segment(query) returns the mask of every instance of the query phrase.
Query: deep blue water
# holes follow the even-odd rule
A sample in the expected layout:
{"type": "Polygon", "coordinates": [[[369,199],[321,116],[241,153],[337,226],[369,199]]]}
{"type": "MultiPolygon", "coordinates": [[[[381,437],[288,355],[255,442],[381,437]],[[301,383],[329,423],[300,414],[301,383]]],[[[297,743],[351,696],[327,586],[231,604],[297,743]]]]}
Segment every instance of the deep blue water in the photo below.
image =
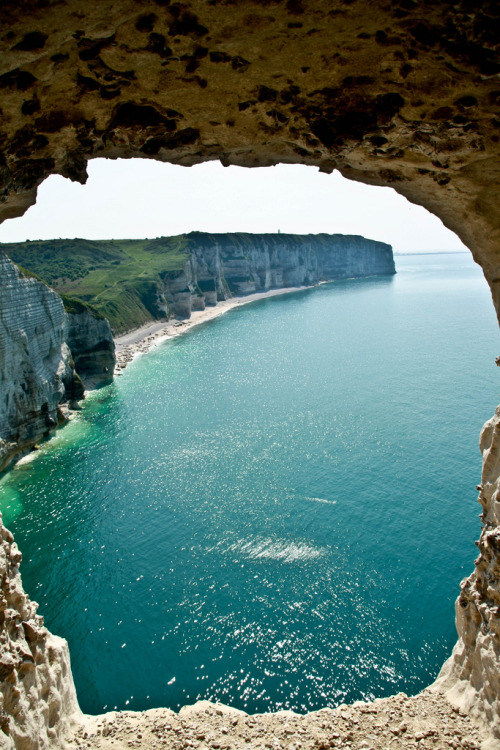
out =
{"type": "Polygon", "coordinates": [[[489,292],[480,272],[467,254],[397,257],[398,276],[340,282],[239,308],[135,361],[115,383],[89,396],[78,418],[42,447],[35,460],[10,471],[0,483],[0,506],[24,554],[22,573],[26,589],[37,602],[49,628],[68,639],[80,704],[87,713],[114,708],[178,707],[199,698],[217,699],[251,712],[291,708],[300,712],[355,699],[421,690],[433,679],[455,642],[454,605],[460,579],[471,572],[479,523],[475,486],[480,477],[479,431],[484,421],[492,415],[498,399],[498,332],[489,292]]]}

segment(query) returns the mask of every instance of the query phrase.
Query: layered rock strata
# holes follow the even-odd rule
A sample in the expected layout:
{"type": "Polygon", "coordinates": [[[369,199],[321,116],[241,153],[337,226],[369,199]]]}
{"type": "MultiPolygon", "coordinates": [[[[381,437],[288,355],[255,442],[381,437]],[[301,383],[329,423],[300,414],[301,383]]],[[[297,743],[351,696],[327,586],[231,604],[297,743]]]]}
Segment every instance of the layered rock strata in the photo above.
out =
{"type": "Polygon", "coordinates": [[[199,232],[187,234],[189,257],[182,271],[165,275],[163,294],[170,308],[177,317],[189,318],[192,311],[201,309],[233,296],[241,296],[273,289],[313,285],[323,281],[379,275],[395,274],[395,267],[391,245],[367,239],[360,236],[336,235],[251,234],[245,233],[212,234],[199,232]]]}
{"type": "Polygon", "coordinates": [[[2,574],[0,581],[0,747],[4,750],[41,750],[58,745],[61,739],[68,731],[74,718],[79,718],[79,711],[71,671],[67,642],[52,634],[44,627],[43,618],[37,614],[37,604],[30,601],[23,589],[19,571],[19,567],[22,557],[9,531],[3,526],[0,513],[0,567],[2,574]]]}
{"type": "Polygon", "coordinates": [[[78,398],[83,395],[83,388],[74,371],[70,350],[64,338],[65,311],[60,297],[41,281],[25,276],[6,256],[0,255],[0,470],[13,455],[30,447],[56,427],[62,418],[59,407],[64,400],[78,398]]]}
{"type": "Polygon", "coordinates": [[[32,447],[66,419],[60,405],[66,402],[73,403],[84,396],[84,384],[88,389],[112,380],[115,363],[114,342],[108,321],[91,309],[75,300],[67,301],[70,310],[65,311],[62,299],[42,281],[21,270],[0,252],[0,471],[18,454],[32,447]]]}

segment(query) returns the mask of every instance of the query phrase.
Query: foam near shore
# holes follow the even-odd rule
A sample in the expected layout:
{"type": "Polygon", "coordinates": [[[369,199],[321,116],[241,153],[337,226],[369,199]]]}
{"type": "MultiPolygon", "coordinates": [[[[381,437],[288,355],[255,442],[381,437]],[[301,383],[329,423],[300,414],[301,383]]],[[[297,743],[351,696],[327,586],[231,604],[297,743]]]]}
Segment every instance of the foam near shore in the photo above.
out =
{"type": "Polygon", "coordinates": [[[115,375],[120,375],[129,363],[138,356],[147,352],[164,341],[182,335],[195,326],[205,323],[218,317],[236,307],[258,301],[265,298],[273,297],[304,290],[313,286],[304,286],[276,289],[252,294],[242,297],[235,297],[218,302],[216,306],[206,308],[199,311],[193,311],[189,319],[183,320],[173,319],[153,322],[140,327],[115,338],[116,356],[115,375]]]}

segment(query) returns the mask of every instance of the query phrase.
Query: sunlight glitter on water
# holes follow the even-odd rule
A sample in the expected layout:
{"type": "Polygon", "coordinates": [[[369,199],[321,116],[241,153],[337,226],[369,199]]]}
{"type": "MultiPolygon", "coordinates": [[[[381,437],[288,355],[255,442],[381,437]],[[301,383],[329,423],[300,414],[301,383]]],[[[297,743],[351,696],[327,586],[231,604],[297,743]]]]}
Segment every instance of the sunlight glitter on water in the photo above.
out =
{"type": "Polygon", "coordinates": [[[287,542],[282,540],[262,539],[256,539],[249,541],[245,539],[241,539],[229,545],[225,551],[239,553],[251,559],[264,559],[277,560],[286,563],[315,559],[325,554],[324,550],[315,548],[306,544],[287,542]]]}
{"type": "Polygon", "coordinates": [[[454,643],[453,605],[460,579],[471,570],[478,527],[475,486],[480,473],[477,435],[496,405],[498,336],[487,288],[467,255],[448,258],[404,259],[397,277],[338,283],[237,309],[210,324],[133,362],[119,381],[90,395],[77,418],[39,451],[35,460],[5,475],[0,482],[0,503],[24,555],[23,582],[53,631],[68,638],[80,703],[86,712],[99,712],[105,705],[137,709],[163,705],[176,708],[199,697],[222,701],[253,712],[289,708],[302,711],[402,690],[413,694],[430,682],[454,643]]]}

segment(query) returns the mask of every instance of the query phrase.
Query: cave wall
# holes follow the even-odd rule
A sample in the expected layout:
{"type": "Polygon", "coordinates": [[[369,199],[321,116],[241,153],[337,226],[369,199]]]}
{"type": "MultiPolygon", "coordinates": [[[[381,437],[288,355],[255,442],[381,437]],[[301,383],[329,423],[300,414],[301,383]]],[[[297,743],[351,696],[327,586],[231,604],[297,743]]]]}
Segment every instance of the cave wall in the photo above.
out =
{"type": "MultiPolygon", "coordinates": [[[[35,201],[37,185],[52,172],[84,183],[89,158],[145,157],[187,165],[218,158],[224,165],[265,166],[281,162],[315,165],[327,173],[337,168],[344,176],[371,184],[389,186],[439,216],[471,250],[490,284],[495,308],[500,311],[499,113],[500,93],[498,46],[500,37],[500,6],[494,0],[445,2],[425,0],[340,0],[195,0],[185,3],[162,0],[88,0],[83,4],[74,0],[7,0],[0,6],[0,220],[21,214],[35,201]]],[[[499,727],[498,705],[484,685],[498,684],[499,663],[498,650],[498,514],[496,508],[500,471],[495,466],[481,495],[484,527],[475,574],[464,584],[459,605],[460,638],[446,677],[469,696],[468,704],[499,727]]],[[[485,465],[497,449],[485,449],[485,465]]]]}
{"type": "Polygon", "coordinates": [[[57,746],[79,715],[79,710],[70,665],[67,641],[50,633],[44,626],[43,617],[37,614],[38,605],[30,600],[23,589],[19,568],[22,556],[11,534],[3,525],[0,512],[0,640],[0,747],[4,750],[44,750],[50,746],[57,746]]]}
{"type": "Polygon", "coordinates": [[[263,166],[280,162],[312,164],[329,173],[336,167],[347,177],[378,185],[388,185],[437,214],[467,244],[484,269],[498,307],[500,218],[498,212],[500,65],[498,58],[499,6],[492,0],[479,4],[464,0],[455,3],[406,0],[387,2],[308,0],[194,0],[184,5],[167,0],[63,1],[4,2],[0,9],[0,142],[3,154],[0,164],[0,218],[21,214],[35,199],[37,184],[53,172],[84,182],[88,158],[141,156],[187,165],[218,158],[224,165],[263,166]]]}

